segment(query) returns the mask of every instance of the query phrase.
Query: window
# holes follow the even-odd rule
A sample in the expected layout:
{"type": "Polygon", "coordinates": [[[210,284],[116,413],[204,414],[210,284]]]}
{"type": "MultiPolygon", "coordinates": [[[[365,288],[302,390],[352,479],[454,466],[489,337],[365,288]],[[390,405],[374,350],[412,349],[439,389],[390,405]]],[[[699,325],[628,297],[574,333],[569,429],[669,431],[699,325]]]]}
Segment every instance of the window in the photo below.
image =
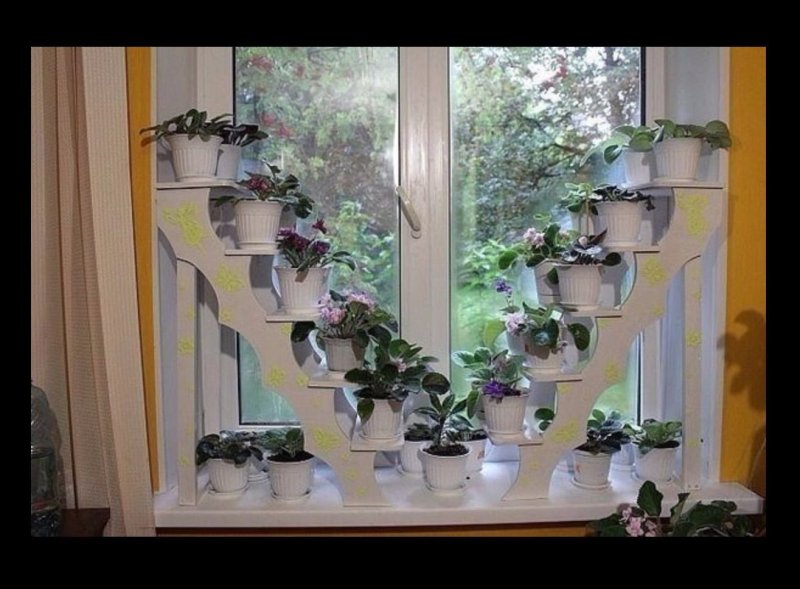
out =
{"type": "MultiPolygon", "coordinates": [[[[616,125],[636,123],[641,119],[641,49],[616,47],[458,48],[449,50],[450,206],[450,349],[467,349],[481,344],[486,320],[497,314],[503,301],[491,286],[500,273],[495,264],[498,248],[521,235],[537,214],[547,213],[563,225],[569,225],[569,217],[557,207],[565,182],[619,180],[619,169],[590,164],[578,170],[581,154],[616,125]]],[[[257,171],[265,160],[297,175],[335,229],[334,242],[358,256],[360,271],[354,275],[337,269],[335,287],[355,286],[368,289],[398,314],[400,308],[399,217],[393,190],[400,176],[397,163],[398,138],[399,50],[393,48],[292,47],[239,47],[234,50],[235,113],[238,120],[258,122],[271,138],[246,148],[244,170],[257,171]]],[[[294,422],[290,406],[281,397],[263,388],[258,360],[247,342],[238,338],[239,419],[242,425],[294,422]]],[[[638,343],[633,348],[628,378],[606,391],[597,404],[605,410],[616,408],[635,417],[638,404],[638,343]]],[[[530,301],[535,296],[521,271],[510,277],[530,301]]],[[[457,367],[450,366],[455,391],[464,392],[465,384],[457,367]]],[[[448,268],[435,269],[446,277],[448,268]]]]}

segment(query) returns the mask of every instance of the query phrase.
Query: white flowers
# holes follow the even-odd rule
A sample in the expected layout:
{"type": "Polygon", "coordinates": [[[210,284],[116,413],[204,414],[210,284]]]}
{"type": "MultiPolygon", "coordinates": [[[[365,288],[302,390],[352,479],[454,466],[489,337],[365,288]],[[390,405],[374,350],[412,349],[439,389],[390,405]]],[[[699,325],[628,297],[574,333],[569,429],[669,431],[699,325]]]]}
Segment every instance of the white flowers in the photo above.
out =
{"type": "Polygon", "coordinates": [[[537,231],[533,226],[525,231],[523,237],[523,241],[527,244],[534,248],[539,247],[545,244],[545,234],[537,231]]]}

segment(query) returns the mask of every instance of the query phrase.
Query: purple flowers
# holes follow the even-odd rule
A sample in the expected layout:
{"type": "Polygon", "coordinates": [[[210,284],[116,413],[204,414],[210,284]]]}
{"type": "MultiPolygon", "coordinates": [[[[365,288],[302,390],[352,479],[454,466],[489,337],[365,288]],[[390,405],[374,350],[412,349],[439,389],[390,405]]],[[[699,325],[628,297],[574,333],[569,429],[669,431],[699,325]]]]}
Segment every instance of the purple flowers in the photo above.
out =
{"type": "Polygon", "coordinates": [[[311,248],[314,253],[321,256],[327,253],[330,249],[330,244],[327,242],[314,240],[311,245],[311,248]]]}
{"type": "Polygon", "coordinates": [[[508,395],[517,395],[520,393],[515,388],[505,383],[500,382],[494,379],[492,379],[482,386],[482,392],[490,397],[501,398],[508,395]]]}
{"type": "Polygon", "coordinates": [[[523,237],[523,241],[527,244],[533,248],[538,248],[545,244],[545,234],[542,232],[538,232],[533,226],[525,231],[523,237]]]}
{"type": "Polygon", "coordinates": [[[324,219],[320,217],[317,220],[312,226],[312,228],[317,230],[321,232],[323,234],[327,234],[328,230],[325,225],[324,220],[324,219]]]}
{"type": "Polygon", "coordinates": [[[512,295],[513,291],[512,287],[509,283],[502,279],[497,279],[494,285],[496,292],[506,294],[504,295],[508,296],[512,295]]]}

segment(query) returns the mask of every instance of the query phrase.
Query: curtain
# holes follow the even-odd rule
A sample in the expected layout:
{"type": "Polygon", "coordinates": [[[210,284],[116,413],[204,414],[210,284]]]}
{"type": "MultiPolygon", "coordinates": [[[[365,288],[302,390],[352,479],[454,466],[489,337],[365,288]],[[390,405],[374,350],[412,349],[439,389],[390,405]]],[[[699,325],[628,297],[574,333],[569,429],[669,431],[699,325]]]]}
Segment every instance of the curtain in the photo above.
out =
{"type": "Polygon", "coordinates": [[[31,379],[46,392],[58,422],[68,507],[110,507],[111,513],[106,535],[150,535],[155,534],[148,459],[136,283],[129,167],[125,48],[31,48],[31,379]]]}

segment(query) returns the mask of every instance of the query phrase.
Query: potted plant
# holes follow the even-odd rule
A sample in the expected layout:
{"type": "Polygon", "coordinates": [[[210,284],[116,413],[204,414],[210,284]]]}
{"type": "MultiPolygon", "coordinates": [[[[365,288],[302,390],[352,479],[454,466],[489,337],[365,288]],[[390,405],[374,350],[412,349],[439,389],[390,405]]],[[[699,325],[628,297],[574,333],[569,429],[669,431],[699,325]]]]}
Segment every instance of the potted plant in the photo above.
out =
{"type": "Polygon", "coordinates": [[[281,228],[278,232],[278,249],[286,265],[276,266],[283,309],[287,314],[317,313],[319,309],[319,301],[328,290],[327,285],[331,263],[342,263],[355,271],[355,263],[351,255],[344,251],[331,252],[329,242],[320,238],[328,231],[322,219],[318,219],[312,226],[312,238],[302,236],[293,229],[281,228]]]}
{"type": "Polygon", "coordinates": [[[668,119],[660,119],[655,121],[658,127],[654,143],[654,151],[658,175],[659,179],[663,179],[683,181],[692,181],[696,179],[698,163],[703,142],[707,143],[712,150],[721,148],[726,149],[732,145],[729,129],[723,121],[713,120],[702,126],[690,124],[678,124],[668,119]]]}
{"type": "Polygon", "coordinates": [[[361,421],[361,436],[368,440],[381,441],[393,439],[400,435],[403,405],[409,394],[415,394],[421,391],[435,394],[446,393],[449,389],[449,381],[443,375],[432,370],[429,363],[437,361],[435,357],[419,355],[423,348],[411,344],[402,339],[394,339],[388,342],[381,341],[376,342],[374,359],[365,361],[364,367],[349,370],[344,376],[347,381],[360,386],[354,393],[357,400],[357,413],[361,421]]]}
{"type": "Polygon", "coordinates": [[[413,412],[428,417],[432,422],[433,439],[430,445],[418,450],[423,469],[426,485],[433,491],[454,491],[465,487],[467,460],[472,450],[465,445],[451,439],[447,434],[448,428],[457,420],[469,421],[461,414],[467,409],[467,399],[457,400],[452,392],[440,399],[440,394],[429,393],[430,406],[420,407],[413,412]]]}
{"type": "Polygon", "coordinates": [[[304,498],[310,494],[313,481],[314,461],[314,456],[304,450],[304,437],[301,428],[288,428],[279,430],[268,430],[263,438],[266,450],[270,452],[266,460],[269,465],[269,478],[273,497],[279,500],[291,501],[304,498]]]}
{"type": "Polygon", "coordinates": [[[506,307],[506,329],[515,336],[522,336],[524,343],[524,349],[530,368],[539,373],[560,372],[564,361],[564,350],[567,345],[565,334],[570,333],[578,350],[583,351],[590,345],[590,332],[584,325],[577,323],[567,323],[562,312],[554,305],[532,307],[523,302],[521,310],[514,305],[506,307]]]}
{"type": "Polygon", "coordinates": [[[650,195],[645,195],[638,191],[631,191],[612,185],[604,184],[595,188],[589,198],[591,211],[598,216],[598,229],[606,232],[605,247],[635,246],[639,244],[642,219],[642,201],[648,211],[655,209],[650,195]]]}
{"type": "Polygon", "coordinates": [[[601,153],[606,164],[611,164],[621,156],[627,184],[632,185],[647,184],[651,179],[651,171],[653,143],[656,136],[656,129],[645,126],[622,125],[613,129],[610,137],[590,150],[579,163],[582,167],[594,153],[601,153]]]}
{"type": "Polygon", "coordinates": [[[506,349],[494,355],[488,348],[480,347],[473,352],[459,351],[452,353],[452,359],[454,363],[465,368],[469,371],[467,378],[471,385],[471,389],[467,399],[468,416],[472,417],[476,411],[478,401],[482,399],[486,427],[489,434],[514,435],[523,432],[526,405],[529,395],[517,386],[523,377],[522,372],[523,357],[510,355],[506,349]]]}
{"type": "Polygon", "coordinates": [[[198,466],[208,463],[209,478],[213,491],[220,494],[236,493],[244,489],[248,482],[248,468],[250,456],[254,456],[260,461],[263,457],[261,450],[258,446],[249,443],[232,432],[223,431],[218,434],[209,434],[200,439],[196,447],[196,462],[198,466]]]}
{"type": "Polygon", "coordinates": [[[236,183],[251,192],[252,197],[225,196],[214,199],[217,207],[229,201],[234,205],[237,246],[241,249],[256,249],[275,244],[280,225],[281,215],[285,207],[290,207],[298,218],[309,217],[315,201],[300,191],[298,178],[290,174],[280,177],[281,170],[276,166],[268,165],[269,175],[248,172],[248,178],[236,183]]]}
{"type": "Polygon", "coordinates": [[[328,371],[342,372],[361,367],[370,341],[377,340],[388,342],[392,337],[392,331],[397,332],[397,322],[393,315],[380,307],[369,294],[358,291],[351,291],[344,294],[332,290],[320,299],[321,317],[318,323],[303,321],[294,324],[290,338],[294,342],[305,341],[312,330],[318,329],[318,338],[325,352],[328,371]]]}
{"type": "Polygon", "coordinates": [[[634,464],[636,476],[642,480],[652,480],[660,482],[665,482],[671,480],[678,448],[680,444],[679,439],[682,433],[682,423],[678,421],[669,421],[663,422],[652,418],[644,420],[640,427],[629,423],[625,428],[625,432],[631,439],[636,448],[634,464]]]}
{"type": "Polygon", "coordinates": [[[580,235],[562,255],[556,267],[560,287],[562,304],[579,310],[590,310],[598,307],[602,277],[600,270],[602,266],[613,266],[620,263],[621,257],[618,252],[605,253],[601,244],[606,235],[605,230],[597,235],[580,235]]]}
{"type": "Polygon", "coordinates": [[[220,147],[220,154],[217,167],[217,178],[238,181],[242,148],[255,142],[270,137],[267,133],[259,130],[259,126],[255,124],[226,124],[219,131],[219,135],[223,138],[220,147]]]}
{"type": "Polygon", "coordinates": [[[561,231],[561,227],[556,223],[550,223],[540,232],[534,227],[528,228],[525,232],[521,243],[517,243],[503,251],[498,258],[498,267],[502,270],[506,270],[522,260],[527,268],[532,268],[534,273],[538,300],[542,303],[552,302],[559,295],[557,279],[553,264],[570,243],[571,239],[568,233],[561,231]]]}
{"type": "Polygon", "coordinates": [[[422,462],[420,461],[418,451],[432,442],[433,438],[433,432],[431,426],[426,423],[414,423],[409,425],[404,433],[404,443],[400,453],[400,465],[402,474],[421,474],[423,470],[422,462]]]}
{"type": "Polygon", "coordinates": [[[627,434],[625,434],[621,423],[611,420],[607,420],[602,411],[593,410],[592,417],[587,424],[587,438],[584,443],[573,449],[574,476],[572,482],[578,487],[595,490],[605,489],[611,484],[608,479],[611,463],[611,458],[614,453],[618,452],[623,444],[629,441],[627,434]]]}
{"type": "Polygon", "coordinates": [[[458,420],[453,422],[447,434],[451,441],[459,443],[471,449],[467,459],[466,469],[467,475],[481,472],[484,460],[487,454],[486,450],[488,435],[483,428],[473,426],[468,420],[458,420]]]}
{"type": "Polygon", "coordinates": [[[207,112],[192,108],[185,113],[166,120],[156,125],[142,129],[139,133],[154,132],[155,140],[166,139],[171,151],[177,182],[189,182],[202,181],[215,178],[221,140],[220,131],[225,125],[231,124],[229,120],[224,120],[231,114],[222,114],[209,120],[207,112]]]}
{"type": "MultiPolygon", "coordinates": [[[[243,431],[236,431],[232,432],[225,432],[234,436],[247,446],[255,446],[263,452],[266,450],[266,444],[267,432],[243,431]]],[[[255,454],[251,454],[249,461],[248,474],[248,481],[253,483],[267,479],[267,474],[266,470],[268,466],[262,454],[260,458],[255,454]]]]}
{"type": "Polygon", "coordinates": [[[621,504],[615,513],[605,518],[588,523],[589,527],[597,536],[604,537],[743,537],[752,536],[750,521],[746,515],[733,515],[738,508],[736,502],[715,500],[708,504],[699,501],[687,510],[686,503],[690,493],[679,493],[677,503],[669,509],[670,516],[668,520],[661,519],[663,495],[651,480],[643,483],[639,490],[636,504],[621,504]]]}
{"type": "Polygon", "coordinates": [[[581,235],[587,235],[596,233],[594,225],[594,219],[590,213],[590,197],[594,189],[592,183],[564,183],[569,192],[560,199],[560,206],[565,209],[570,213],[573,230],[578,232],[581,235]]]}

